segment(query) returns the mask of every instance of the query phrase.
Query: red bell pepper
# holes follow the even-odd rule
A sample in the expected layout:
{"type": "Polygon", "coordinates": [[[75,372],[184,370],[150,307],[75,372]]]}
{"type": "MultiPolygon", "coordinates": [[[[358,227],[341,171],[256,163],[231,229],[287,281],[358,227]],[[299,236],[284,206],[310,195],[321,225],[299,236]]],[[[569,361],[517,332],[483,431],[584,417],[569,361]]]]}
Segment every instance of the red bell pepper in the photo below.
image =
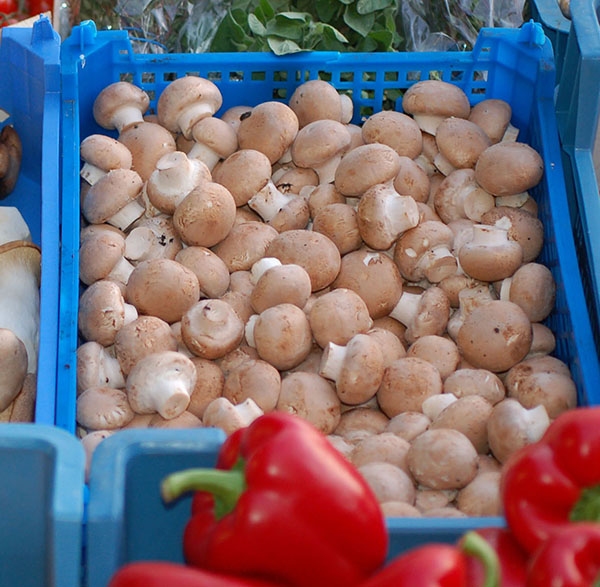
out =
{"type": "Polygon", "coordinates": [[[275,587],[274,584],[238,577],[220,575],[207,571],[169,562],[153,562],[136,562],[125,565],[114,574],[109,583],[108,587],[275,587]]]}
{"type": "Polygon", "coordinates": [[[527,579],[527,587],[547,587],[551,586],[570,587],[585,587],[598,586],[600,582],[600,524],[583,523],[575,523],[549,538],[536,553],[531,561],[527,579]]]}
{"type": "Polygon", "coordinates": [[[509,526],[517,539],[526,550],[532,553],[546,540],[558,532],[565,530],[572,521],[600,520],[600,408],[580,408],[563,413],[552,423],[540,441],[523,448],[512,456],[504,467],[501,484],[501,491],[505,515],[509,526]]]}
{"type": "Polygon", "coordinates": [[[484,587],[495,587],[499,585],[499,565],[498,558],[492,547],[480,536],[473,532],[468,532],[461,540],[458,546],[433,543],[411,550],[395,559],[381,571],[359,586],[362,587],[472,587],[469,582],[468,561],[471,555],[477,557],[483,564],[485,568],[484,587]]]}
{"type": "MultiPolygon", "coordinates": [[[[507,528],[492,527],[475,530],[475,532],[485,539],[490,546],[494,549],[499,559],[501,580],[499,584],[503,587],[521,587],[525,586],[528,559],[527,555],[516,541],[511,532],[507,528]]],[[[486,574],[485,567],[477,557],[468,557],[467,562],[467,584],[471,587],[482,587],[485,583],[486,574]]]]}
{"type": "Polygon", "coordinates": [[[328,440],[305,420],[285,413],[273,412],[259,418],[248,427],[228,438],[220,451],[219,466],[226,470],[192,470],[171,475],[163,483],[163,496],[168,502],[188,490],[210,491],[214,496],[214,507],[206,494],[197,494],[193,504],[193,514],[184,534],[184,555],[190,564],[218,572],[259,577],[289,585],[306,586],[346,586],[358,584],[383,564],[387,549],[387,534],[383,515],[373,492],[355,468],[331,446],[328,440]]]}

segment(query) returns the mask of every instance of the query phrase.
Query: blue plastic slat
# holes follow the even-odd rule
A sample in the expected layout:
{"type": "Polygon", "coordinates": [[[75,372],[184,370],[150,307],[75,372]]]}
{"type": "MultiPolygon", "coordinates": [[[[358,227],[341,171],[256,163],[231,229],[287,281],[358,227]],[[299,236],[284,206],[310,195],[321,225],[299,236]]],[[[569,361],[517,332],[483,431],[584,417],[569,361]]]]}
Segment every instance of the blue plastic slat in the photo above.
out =
{"type": "Polygon", "coordinates": [[[81,443],[71,435],[60,429],[36,424],[5,424],[0,429],[0,467],[2,471],[2,482],[0,486],[0,500],[2,504],[2,515],[0,519],[0,547],[1,553],[0,584],[37,587],[43,585],[80,586],[81,539],[83,510],[83,485],[85,458],[81,443]]]}
{"type": "Polygon", "coordinates": [[[556,83],[560,81],[567,45],[567,41],[571,23],[562,13],[557,0],[532,0],[530,5],[533,19],[541,24],[545,34],[550,40],[553,46],[556,69],[556,83]]]}
{"type": "Polygon", "coordinates": [[[15,190],[0,205],[15,206],[20,210],[31,231],[33,240],[42,247],[42,263],[39,354],[38,359],[38,382],[35,420],[39,423],[53,424],[55,420],[55,405],[59,280],[59,142],[61,91],[60,72],[60,40],[46,17],[41,17],[32,28],[4,28],[0,47],[0,107],[11,115],[0,127],[9,124],[15,126],[23,145],[23,157],[20,175],[15,190]]]}

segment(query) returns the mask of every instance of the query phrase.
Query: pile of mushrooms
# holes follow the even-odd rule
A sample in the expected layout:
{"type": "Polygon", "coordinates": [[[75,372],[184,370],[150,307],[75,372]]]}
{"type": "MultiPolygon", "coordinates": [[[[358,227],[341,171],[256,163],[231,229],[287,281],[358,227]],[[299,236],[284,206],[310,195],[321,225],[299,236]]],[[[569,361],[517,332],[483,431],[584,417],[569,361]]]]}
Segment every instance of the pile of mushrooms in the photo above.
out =
{"type": "Polygon", "coordinates": [[[532,147],[518,142],[508,103],[486,99],[472,108],[461,89],[441,81],[416,82],[403,96],[403,112],[374,113],[361,127],[350,123],[353,104],[324,80],[301,84],[288,101],[234,107],[215,118],[223,100],[215,84],[190,75],[169,84],[158,100],[156,114],[146,116],[150,101],[143,91],[123,81],[109,86],[95,99],[94,116],[99,125],[118,134],[118,139],[96,134],[82,141],[82,217],[80,277],[86,288],[80,299],[79,326],[77,421],[88,454],[105,437],[122,428],[218,426],[230,433],[271,409],[291,412],[311,421],[364,474],[389,516],[454,516],[499,514],[498,484],[501,466],[515,450],[540,438],[552,419],[576,405],[576,389],[565,364],[551,356],[555,337],[542,322],[554,308],[555,284],[549,269],[535,262],[543,246],[543,227],[529,191],[543,179],[543,161],[532,147]]]}

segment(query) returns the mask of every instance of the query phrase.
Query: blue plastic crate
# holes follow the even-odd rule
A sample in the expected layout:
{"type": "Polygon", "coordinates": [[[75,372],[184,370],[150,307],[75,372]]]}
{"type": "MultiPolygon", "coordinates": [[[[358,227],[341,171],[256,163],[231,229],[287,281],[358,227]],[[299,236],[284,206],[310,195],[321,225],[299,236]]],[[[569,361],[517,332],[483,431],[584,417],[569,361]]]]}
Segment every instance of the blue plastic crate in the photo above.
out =
{"type": "Polygon", "coordinates": [[[23,158],[19,177],[15,190],[0,205],[17,206],[28,225],[34,242],[42,247],[40,340],[39,345],[37,401],[35,418],[38,423],[53,424],[55,419],[55,404],[59,281],[59,144],[60,108],[60,39],[47,18],[41,17],[32,28],[4,28],[0,48],[0,108],[11,115],[0,126],[13,125],[19,134],[23,145],[23,158]]]}
{"type": "MultiPolygon", "coordinates": [[[[543,157],[546,169],[543,181],[533,191],[545,229],[545,245],[539,260],[549,266],[557,283],[556,308],[546,322],[557,335],[556,355],[569,365],[578,390],[579,404],[600,404],[600,371],[580,278],[566,195],[554,108],[555,77],[552,48],[539,24],[527,23],[520,29],[483,29],[472,52],[426,53],[379,53],[369,54],[318,52],[279,57],[266,53],[159,55],[135,55],[124,31],[97,32],[92,22],[76,27],[62,46],[63,110],[62,127],[63,159],[62,239],[57,424],[73,432],[75,425],[75,376],[77,333],[79,206],[79,142],[94,132],[104,132],[92,119],[92,103],[104,86],[123,79],[131,81],[149,92],[152,107],[170,80],[191,73],[212,79],[219,87],[224,99],[222,110],[243,103],[251,106],[270,99],[288,100],[296,87],[306,80],[320,78],[351,94],[355,105],[354,122],[382,109],[383,102],[422,79],[442,79],[462,87],[473,104],[487,98],[502,98],[513,107],[513,124],[521,130],[520,140],[530,143],[543,157]]],[[[390,519],[391,555],[429,540],[455,541],[467,528],[503,524],[502,517],[462,520],[390,519]]],[[[94,521],[95,482],[91,483],[90,524],[94,521]]],[[[99,526],[94,533],[88,533],[90,550],[93,541],[102,538],[99,526]]],[[[133,524],[136,514],[113,510],[115,517],[129,516],[133,524]]],[[[129,535],[123,532],[124,541],[117,548],[127,553],[129,535]]],[[[114,472],[105,479],[106,484],[122,473],[114,472]]],[[[88,556],[88,564],[97,564],[88,556]]]]}
{"type": "Polygon", "coordinates": [[[94,453],[90,477],[90,497],[87,512],[85,560],[87,587],[104,587],[113,573],[123,564],[137,560],[167,560],[183,562],[182,538],[185,525],[190,515],[191,494],[168,506],[162,502],[159,491],[161,479],[172,472],[191,467],[215,467],[219,448],[226,436],[218,429],[172,430],[143,429],[123,431],[104,440],[94,453]]]}
{"type": "Polygon", "coordinates": [[[38,587],[42,585],[73,587],[80,585],[81,542],[83,507],[83,484],[85,461],[83,447],[73,436],[58,428],[35,424],[6,424],[0,427],[0,468],[2,475],[0,486],[0,501],[2,508],[0,519],[0,586],[38,587]]]}
{"type": "Polygon", "coordinates": [[[572,25],[565,57],[565,65],[558,91],[556,109],[561,141],[564,152],[564,163],[573,224],[579,246],[578,253],[585,294],[592,320],[592,326],[597,348],[600,348],[600,236],[598,230],[600,226],[600,195],[596,170],[600,164],[600,147],[597,140],[600,106],[600,0],[586,0],[572,3],[572,25]]]}
{"type": "Polygon", "coordinates": [[[533,19],[541,24],[545,34],[550,40],[553,46],[556,71],[556,83],[559,83],[562,70],[567,45],[567,41],[571,23],[562,13],[558,4],[558,0],[531,0],[530,6],[533,19]]]}

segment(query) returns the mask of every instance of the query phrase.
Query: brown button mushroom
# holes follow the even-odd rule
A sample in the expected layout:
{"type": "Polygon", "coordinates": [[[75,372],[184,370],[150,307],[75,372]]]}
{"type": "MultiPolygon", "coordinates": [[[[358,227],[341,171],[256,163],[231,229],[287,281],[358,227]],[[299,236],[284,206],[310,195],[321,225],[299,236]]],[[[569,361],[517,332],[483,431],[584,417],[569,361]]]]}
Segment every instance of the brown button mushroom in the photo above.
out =
{"type": "Polygon", "coordinates": [[[443,490],[429,489],[421,487],[416,491],[415,505],[421,512],[425,512],[447,508],[455,499],[458,492],[455,490],[443,490]]]}
{"type": "Polygon", "coordinates": [[[118,361],[114,354],[114,347],[104,347],[95,341],[90,341],[79,346],[77,350],[77,395],[91,387],[101,387],[105,386],[117,389],[125,387],[125,380],[118,361]]]}
{"type": "Polygon", "coordinates": [[[230,125],[218,118],[212,116],[204,118],[196,123],[193,127],[192,134],[195,144],[188,153],[188,157],[193,160],[197,160],[203,162],[211,172],[213,171],[216,165],[221,159],[225,159],[231,155],[237,150],[238,144],[236,131],[230,125]]]}
{"type": "Polygon", "coordinates": [[[501,474],[498,472],[489,472],[479,474],[465,487],[458,493],[457,502],[458,509],[469,516],[500,516],[502,513],[502,502],[500,494],[500,480],[501,474]]]}
{"type": "Polygon", "coordinates": [[[292,194],[285,194],[279,191],[271,180],[266,185],[249,200],[248,205],[254,211],[266,222],[280,232],[299,229],[304,229],[308,224],[310,217],[309,209],[307,201],[303,197],[292,194]]]}
{"type": "Polygon", "coordinates": [[[496,196],[504,196],[522,193],[537,185],[541,180],[544,169],[544,163],[539,154],[531,147],[523,143],[502,142],[489,147],[480,155],[475,169],[476,179],[483,189],[496,196]]]}
{"type": "Polygon", "coordinates": [[[193,272],[179,263],[169,259],[154,259],[141,262],[132,273],[127,284],[127,300],[135,306],[140,313],[155,316],[169,323],[177,322],[189,308],[199,300],[199,286],[197,278],[193,272]]]}
{"type": "Polygon", "coordinates": [[[423,359],[427,361],[436,367],[443,381],[453,373],[454,373],[460,361],[460,355],[456,345],[452,340],[436,335],[427,335],[417,339],[407,350],[407,356],[415,357],[423,359]]]}
{"type": "Polygon", "coordinates": [[[276,368],[263,360],[249,360],[244,362],[238,367],[230,372],[226,378],[223,390],[223,396],[235,405],[239,404],[248,398],[252,399],[264,413],[274,410],[278,403],[281,387],[281,377],[276,368]]]}
{"type": "Polygon", "coordinates": [[[281,102],[269,101],[260,104],[253,108],[249,115],[242,120],[238,130],[239,148],[244,149],[253,149],[259,151],[267,156],[272,164],[279,160],[292,144],[299,130],[298,118],[292,109],[281,102]]]}
{"type": "Polygon", "coordinates": [[[85,455],[85,482],[88,484],[91,465],[92,455],[98,445],[106,438],[112,435],[115,431],[107,430],[95,430],[86,435],[81,439],[81,443],[84,449],[85,455]]]}
{"type": "Polygon", "coordinates": [[[210,250],[204,247],[189,246],[177,253],[175,260],[192,271],[198,279],[200,288],[200,297],[213,298],[220,298],[227,290],[230,283],[230,275],[227,267],[220,257],[210,250]]]}
{"type": "Polygon", "coordinates": [[[474,366],[496,372],[506,371],[523,359],[529,351],[532,340],[531,324],[524,312],[516,304],[497,300],[475,307],[466,318],[458,333],[457,343],[463,357],[474,366]]]}
{"type": "Polygon", "coordinates": [[[224,375],[226,376],[244,362],[250,360],[255,360],[259,359],[256,349],[245,344],[242,344],[222,357],[215,360],[215,362],[219,367],[224,375]]]}
{"type": "Polygon", "coordinates": [[[219,90],[215,84],[208,80],[197,76],[192,75],[179,78],[169,83],[161,94],[157,104],[157,113],[160,124],[172,132],[181,132],[187,139],[191,139],[193,126],[199,121],[214,114],[220,107],[222,103],[222,97],[219,90]]]}
{"type": "Polygon", "coordinates": [[[207,299],[196,303],[187,310],[181,319],[182,327],[182,337],[187,347],[196,355],[206,359],[215,359],[223,356],[238,346],[242,339],[244,326],[242,321],[231,306],[225,301],[217,299],[207,299]]]}
{"type": "Polygon", "coordinates": [[[488,99],[480,102],[472,108],[468,118],[472,122],[478,125],[487,135],[493,144],[500,142],[509,126],[512,113],[511,106],[503,100],[497,99],[488,99]]]}
{"type": "Polygon", "coordinates": [[[497,226],[490,226],[476,223],[473,227],[473,238],[461,247],[459,253],[459,262],[465,273],[475,279],[489,282],[504,279],[512,275],[521,266],[523,258],[523,251],[520,245],[515,241],[509,240],[507,231],[497,226]]]}
{"type": "Polygon", "coordinates": [[[337,428],[340,421],[340,402],[330,382],[315,373],[299,371],[287,374],[282,380],[281,391],[277,406],[277,411],[292,413],[308,421],[324,434],[331,434],[337,428]]]}
{"type": "Polygon", "coordinates": [[[525,313],[531,322],[539,322],[545,319],[551,312],[554,306],[556,291],[556,284],[550,270],[544,265],[533,263],[529,263],[520,267],[512,276],[503,281],[500,290],[500,299],[516,303],[525,313]]]}
{"type": "Polygon", "coordinates": [[[308,319],[302,310],[291,304],[279,304],[264,311],[253,320],[252,319],[247,323],[245,333],[248,343],[256,348],[258,353],[261,358],[280,370],[292,369],[304,360],[310,352],[312,344],[311,328],[308,319]]]}
{"type": "Polygon", "coordinates": [[[408,473],[408,467],[406,463],[406,457],[410,446],[409,442],[392,433],[386,432],[363,439],[354,446],[350,459],[356,468],[372,462],[385,462],[398,467],[408,473]]]}
{"type": "Polygon", "coordinates": [[[190,359],[180,353],[172,351],[165,351],[145,356],[134,365],[127,378],[127,395],[130,405],[137,414],[149,414],[157,412],[164,418],[169,419],[174,418],[184,412],[190,402],[190,397],[196,381],[196,369],[190,359]]]}
{"type": "Polygon", "coordinates": [[[228,235],[234,224],[236,208],[233,198],[227,189],[219,184],[212,182],[206,182],[191,191],[176,208],[173,217],[173,223],[183,242],[189,245],[211,247],[223,241],[228,235]]]}
{"type": "Polygon", "coordinates": [[[371,408],[358,407],[342,413],[339,424],[333,432],[346,438],[358,431],[362,431],[371,434],[378,434],[384,431],[390,419],[384,413],[377,409],[371,408]]]}
{"type": "Polygon", "coordinates": [[[388,145],[396,151],[399,156],[408,158],[412,160],[420,154],[422,150],[422,134],[416,122],[410,117],[399,112],[391,111],[382,111],[374,114],[367,119],[363,125],[362,130],[362,138],[366,144],[377,143],[388,145]]]}
{"type": "Polygon", "coordinates": [[[352,117],[352,101],[348,105],[347,96],[340,95],[332,85],[322,80],[310,80],[297,87],[290,98],[289,105],[297,116],[300,128],[318,120],[332,120],[340,122],[348,122],[352,117]]]}
{"type": "Polygon", "coordinates": [[[313,291],[321,290],[331,284],[337,276],[340,269],[341,260],[339,251],[333,242],[324,235],[312,231],[302,230],[291,230],[280,234],[269,243],[265,255],[269,257],[275,257],[283,264],[296,264],[304,268],[310,276],[313,291]]]}
{"type": "Polygon", "coordinates": [[[177,351],[177,341],[168,324],[164,321],[154,316],[141,316],[121,328],[115,339],[115,354],[123,373],[127,376],[137,361],[150,354],[165,351],[177,351]]]}
{"type": "Polygon", "coordinates": [[[417,202],[427,203],[430,192],[430,180],[428,176],[414,160],[408,157],[400,156],[400,169],[393,183],[395,190],[401,195],[410,196],[417,202]]]}
{"type": "Polygon", "coordinates": [[[271,179],[281,193],[301,194],[303,188],[311,188],[319,185],[319,178],[316,172],[312,169],[299,167],[295,167],[286,171],[282,169],[280,174],[276,177],[274,173],[271,179]]]}
{"type": "Polygon", "coordinates": [[[231,125],[237,133],[240,124],[242,119],[252,110],[252,106],[241,105],[237,105],[239,106],[234,106],[224,111],[220,116],[221,119],[231,125]]]}
{"type": "Polygon", "coordinates": [[[182,248],[182,243],[173,225],[172,218],[161,214],[153,217],[142,217],[132,225],[125,239],[125,256],[134,266],[143,261],[154,259],[169,259],[173,260],[182,248]]]}
{"type": "Polygon", "coordinates": [[[22,144],[18,134],[12,126],[6,124],[0,133],[0,199],[7,197],[15,188],[18,178],[21,165],[22,153],[22,144]]]}
{"type": "Polygon", "coordinates": [[[335,173],[335,188],[345,196],[359,196],[376,184],[385,183],[392,180],[397,176],[400,169],[400,158],[394,150],[386,145],[374,143],[357,147],[346,154],[338,166],[335,173]]]}
{"type": "Polygon", "coordinates": [[[431,421],[436,420],[445,409],[457,401],[457,398],[451,394],[440,393],[429,397],[422,403],[422,411],[431,421]]]}
{"type": "Polygon", "coordinates": [[[99,231],[87,235],[81,242],[79,253],[79,277],[84,284],[89,285],[101,279],[105,279],[126,284],[134,267],[124,258],[125,248],[125,239],[118,232],[104,231],[99,231]]]}
{"type": "Polygon", "coordinates": [[[136,307],[125,303],[118,285],[112,281],[100,280],[88,287],[81,296],[79,302],[78,323],[80,332],[86,341],[95,341],[104,346],[108,346],[114,343],[117,332],[126,324],[137,318],[136,307]]]}
{"type": "Polygon", "coordinates": [[[203,422],[206,427],[216,427],[222,429],[228,436],[237,430],[248,426],[257,418],[264,414],[261,410],[250,397],[242,403],[235,406],[223,396],[214,400],[206,407],[203,418],[203,422]]]}
{"type": "Polygon", "coordinates": [[[132,155],[125,145],[114,139],[105,135],[93,134],[85,138],[80,145],[80,157],[85,163],[80,172],[80,176],[87,182],[92,185],[102,177],[109,171],[115,169],[130,169],[132,165],[132,155]]]}
{"type": "Polygon", "coordinates": [[[144,213],[144,209],[136,200],[140,194],[143,184],[143,180],[134,170],[122,169],[116,169],[109,172],[94,184],[88,192],[82,206],[82,212],[86,220],[92,224],[101,224],[106,222],[122,230],[127,228],[144,213]]]}
{"type": "MultiPolygon", "coordinates": [[[[437,168],[434,166],[433,162],[435,158],[439,153],[436,141],[434,135],[426,132],[422,132],[423,148],[422,152],[415,159],[415,161],[428,176],[432,179],[435,175],[439,175],[443,178],[444,176],[438,172],[437,168]]],[[[441,117],[440,122],[444,119],[441,117]]]]}
{"type": "Polygon", "coordinates": [[[556,346],[556,340],[554,335],[548,327],[539,323],[532,323],[532,328],[533,338],[530,350],[526,358],[532,358],[538,356],[548,355],[553,352],[556,346]]]}
{"type": "Polygon", "coordinates": [[[201,419],[208,404],[215,399],[222,396],[223,389],[225,381],[225,376],[222,370],[215,362],[197,357],[192,357],[191,360],[196,369],[196,383],[191,393],[190,402],[186,411],[201,419]]]}
{"type": "Polygon", "coordinates": [[[346,345],[355,334],[366,333],[373,324],[366,305],[359,295],[351,290],[343,288],[338,288],[319,297],[314,303],[309,314],[310,325],[314,339],[323,349],[331,342],[340,345],[346,345]]]}
{"type": "Polygon", "coordinates": [[[443,389],[443,394],[451,394],[458,398],[473,396],[480,396],[493,405],[497,404],[505,398],[505,390],[502,382],[493,372],[482,369],[459,369],[453,373],[444,380],[443,389]]]}
{"type": "Polygon", "coordinates": [[[552,357],[538,357],[525,360],[515,366],[508,372],[505,381],[508,396],[516,399],[526,408],[532,408],[542,404],[545,408],[550,418],[555,418],[561,413],[577,406],[577,390],[566,365],[559,360],[552,357]]]}
{"type": "Polygon", "coordinates": [[[459,431],[441,428],[424,432],[413,441],[407,456],[410,471],[417,482],[432,489],[460,489],[464,487],[474,479],[477,473],[478,460],[476,451],[469,439],[459,431]]]}
{"type": "Polygon", "coordinates": [[[455,169],[474,168],[481,153],[491,145],[491,140],[477,124],[461,118],[450,117],[445,119],[438,125],[436,133],[436,141],[439,151],[433,163],[443,174],[448,175],[455,169]]]}
{"type": "Polygon", "coordinates": [[[459,87],[446,82],[435,80],[425,80],[414,84],[405,92],[402,101],[402,109],[408,114],[412,114],[419,127],[425,132],[435,135],[438,125],[445,119],[452,116],[467,119],[470,113],[470,106],[468,98],[459,87]]]}
{"type": "Polygon", "coordinates": [[[399,501],[408,503],[410,505],[414,504],[415,496],[415,489],[412,481],[409,475],[400,468],[389,463],[381,462],[370,462],[358,468],[359,472],[364,478],[373,491],[379,503],[390,501],[399,501]]]}
{"type": "Polygon", "coordinates": [[[483,473],[490,472],[501,472],[501,468],[502,466],[500,462],[496,460],[495,456],[489,455],[479,455],[478,460],[479,464],[478,475],[483,473]]]}
{"type": "Polygon", "coordinates": [[[123,427],[134,417],[134,413],[130,405],[125,391],[106,387],[92,387],[83,391],[76,400],[76,420],[80,425],[89,430],[109,430],[123,427]]]}
{"type": "Polygon", "coordinates": [[[378,344],[383,356],[383,363],[385,368],[398,359],[406,356],[406,351],[403,344],[397,336],[389,330],[379,327],[372,327],[366,334],[378,344]]]}
{"type": "Polygon", "coordinates": [[[354,449],[354,446],[346,441],[345,439],[337,435],[331,434],[327,436],[327,439],[336,450],[340,453],[348,460],[350,459],[350,455],[354,449]]]}
{"type": "Polygon", "coordinates": [[[159,414],[154,415],[149,422],[149,427],[153,428],[168,429],[181,429],[202,427],[203,425],[202,421],[195,415],[188,411],[184,411],[182,414],[171,419],[165,419],[159,414]]]}
{"type": "Polygon", "coordinates": [[[106,129],[116,129],[119,133],[132,124],[143,121],[143,115],[149,107],[149,96],[140,88],[128,82],[121,81],[106,86],[95,99],[93,106],[93,116],[98,125],[106,129]]]}
{"type": "Polygon", "coordinates": [[[335,203],[322,207],[314,217],[312,230],[328,237],[337,247],[341,255],[358,249],[362,244],[362,240],[359,228],[356,210],[349,205],[342,203],[335,203]]]}
{"type": "Polygon", "coordinates": [[[367,401],[375,395],[382,381],[384,370],[383,355],[376,341],[364,334],[357,334],[351,338],[344,347],[331,342],[325,347],[321,362],[320,375],[335,382],[338,396],[343,403],[353,405],[359,404],[367,401]]]}
{"type": "Polygon", "coordinates": [[[450,251],[454,237],[451,229],[441,222],[426,221],[407,231],[401,236],[397,242],[394,253],[394,260],[404,278],[412,282],[417,282],[425,278],[431,282],[436,283],[456,272],[457,268],[457,261],[450,251]]]}
{"type": "Polygon", "coordinates": [[[27,351],[23,343],[11,330],[4,328],[0,328],[0,373],[2,373],[2,380],[0,386],[0,410],[5,410],[17,396],[21,390],[27,374],[28,362],[27,351]]]}
{"type": "Polygon", "coordinates": [[[331,204],[346,204],[346,198],[337,190],[333,184],[321,184],[313,188],[304,188],[301,195],[305,195],[307,189],[309,193],[307,194],[310,214],[311,218],[315,218],[321,209],[331,204]]]}
{"type": "Polygon", "coordinates": [[[426,415],[421,412],[411,411],[407,411],[398,414],[391,419],[386,426],[385,431],[392,433],[409,442],[427,430],[431,421],[426,415]]]}
{"type": "Polygon", "coordinates": [[[495,405],[488,421],[488,438],[491,451],[495,458],[501,463],[505,463],[512,454],[523,447],[539,441],[550,424],[550,420],[543,404],[531,409],[524,408],[516,399],[508,398],[495,405]]]}
{"type": "Polygon", "coordinates": [[[442,382],[437,368],[422,359],[411,357],[406,357],[396,361],[385,370],[382,382],[377,394],[377,398],[380,408],[388,417],[392,418],[403,412],[411,411],[416,412],[420,411],[424,400],[433,395],[441,393],[442,389],[442,382]]]}
{"type": "Polygon", "coordinates": [[[481,284],[475,287],[468,287],[459,291],[458,296],[458,310],[453,313],[448,322],[447,327],[447,334],[456,342],[458,338],[458,334],[466,318],[473,310],[481,305],[486,304],[496,299],[493,295],[490,286],[481,284]]]}
{"type": "Polygon", "coordinates": [[[413,518],[422,516],[421,512],[416,508],[405,502],[391,501],[379,504],[383,513],[386,518],[391,517],[398,517],[403,518],[408,517],[413,518]]]}
{"type": "MultiPolygon", "coordinates": [[[[254,263],[266,255],[273,256],[267,253],[270,243],[278,237],[277,231],[269,225],[259,222],[248,222],[233,226],[227,237],[215,246],[213,250],[223,261],[231,273],[238,271],[248,271],[254,263]]],[[[284,261],[280,259],[284,263],[292,263],[295,261],[284,261]]],[[[280,235],[285,239],[289,238],[289,232],[288,236],[280,235]]]]}

